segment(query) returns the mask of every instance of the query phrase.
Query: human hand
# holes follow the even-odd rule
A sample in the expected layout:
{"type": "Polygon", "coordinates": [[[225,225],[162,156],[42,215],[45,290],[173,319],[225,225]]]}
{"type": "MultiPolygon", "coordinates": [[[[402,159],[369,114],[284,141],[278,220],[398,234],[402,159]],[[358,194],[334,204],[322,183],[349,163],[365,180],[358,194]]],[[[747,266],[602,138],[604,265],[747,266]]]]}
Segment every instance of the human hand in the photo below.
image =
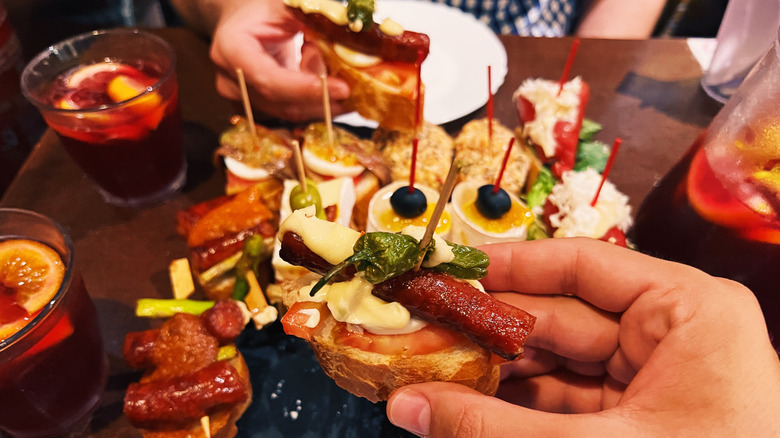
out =
{"type": "MultiPolygon", "coordinates": [[[[306,42],[301,49],[299,64],[293,37],[302,29],[300,23],[286,11],[282,0],[258,0],[248,1],[234,0],[236,7],[225,7],[214,32],[210,54],[212,60],[218,68],[216,88],[220,95],[233,100],[241,100],[241,93],[236,77],[236,69],[242,68],[249,90],[253,109],[288,121],[303,121],[322,117],[324,113],[322,85],[320,75],[325,67],[316,47],[306,42]]],[[[349,86],[340,79],[328,77],[328,87],[332,115],[345,112],[339,102],[349,96],[349,86]]]]}
{"type": "Polygon", "coordinates": [[[737,283],[711,276],[687,266],[656,259],[592,239],[576,238],[482,246],[491,259],[488,276],[482,281],[488,291],[509,291],[494,295],[537,316],[536,326],[528,338],[524,357],[501,368],[503,379],[496,398],[485,396],[461,385],[445,383],[426,383],[399,388],[388,400],[387,413],[391,422],[422,436],[465,437],[510,436],[525,430],[539,436],[597,435],[601,436],[676,435],[779,436],[780,424],[775,418],[780,408],[780,364],[769,340],[760,307],[751,292],[737,283]]]}

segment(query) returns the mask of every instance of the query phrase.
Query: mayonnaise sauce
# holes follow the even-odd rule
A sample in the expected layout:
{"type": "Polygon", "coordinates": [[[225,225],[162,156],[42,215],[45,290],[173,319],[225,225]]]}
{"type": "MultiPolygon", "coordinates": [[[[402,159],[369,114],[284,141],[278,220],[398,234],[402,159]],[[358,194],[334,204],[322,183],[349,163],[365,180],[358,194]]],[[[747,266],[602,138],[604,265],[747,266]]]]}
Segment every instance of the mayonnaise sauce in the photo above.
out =
{"type": "Polygon", "coordinates": [[[362,233],[342,225],[315,217],[316,211],[314,205],[293,211],[281,225],[277,236],[280,240],[287,231],[291,231],[300,236],[307,248],[333,265],[340,263],[353,254],[353,246],[362,233]]]}
{"type": "Polygon", "coordinates": [[[337,25],[344,26],[348,24],[347,11],[345,5],[338,1],[330,0],[284,0],[285,5],[299,9],[305,13],[319,13],[337,25]]]}
{"type": "Polygon", "coordinates": [[[404,28],[398,23],[389,18],[385,18],[379,26],[379,30],[383,33],[389,36],[396,36],[400,35],[404,33],[404,28]]]}
{"type": "MultiPolygon", "coordinates": [[[[436,234],[433,234],[434,246],[434,251],[428,255],[428,258],[423,262],[422,266],[428,268],[434,267],[443,263],[448,263],[454,260],[455,256],[450,245],[442,238],[436,234]]],[[[401,233],[415,238],[418,242],[423,238],[426,228],[420,226],[410,225],[402,229],[401,233]]]]}

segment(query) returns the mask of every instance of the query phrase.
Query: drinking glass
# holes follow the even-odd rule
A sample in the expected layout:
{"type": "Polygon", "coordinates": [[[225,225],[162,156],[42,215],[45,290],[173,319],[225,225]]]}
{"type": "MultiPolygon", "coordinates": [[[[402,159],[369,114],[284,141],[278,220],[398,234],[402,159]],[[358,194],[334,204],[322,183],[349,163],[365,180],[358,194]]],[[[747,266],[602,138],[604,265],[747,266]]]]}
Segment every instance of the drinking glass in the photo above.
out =
{"type": "Polygon", "coordinates": [[[185,185],[186,165],[182,144],[182,126],[178,103],[178,88],[175,70],[175,52],[169,44],[157,36],[133,29],[113,29],[85,33],[53,45],[32,59],[22,73],[21,84],[23,93],[40,111],[50,128],[58,134],[64,147],[96,186],[106,202],[125,207],[143,207],[165,200],[185,185]]]}
{"type": "Polygon", "coordinates": [[[632,234],[633,240],[641,251],[693,265],[711,274],[739,281],[751,289],[759,300],[776,349],[780,346],[780,223],[780,114],[780,49],[776,34],[775,42],[748,75],[742,84],[680,161],[648,196],[638,211],[632,234]]]}
{"type": "Polygon", "coordinates": [[[701,84],[703,88],[712,98],[724,104],[740,85],[748,73],[771,45],[775,38],[775,32],[780,22],[780,2],[776,0],[729,0],[716,37],[716,48],[709,66],[702,76],[701,84]]]}
{"type": "MultiPolygon", "coordinates": [[[[23,239],[42,243],[58,253],[65,267],[64,277],[55,294],[40,310],[27,316],[28,322],[13,334],[0,336],[0,436],[6,433],[16,437],[60,436],[72,432],[80,432],[86,427],[92,414],[99,404],[108,374],[108,363],[103,347],[95,308],[74,265],[73,244],[65,230],[49,218],[31,211],[3,208],[0,212],[0,241],[23,239]]],[[[0,316],[7,317],[15,303],[7,298],[15,285],[0,275],[0,316]]]]}

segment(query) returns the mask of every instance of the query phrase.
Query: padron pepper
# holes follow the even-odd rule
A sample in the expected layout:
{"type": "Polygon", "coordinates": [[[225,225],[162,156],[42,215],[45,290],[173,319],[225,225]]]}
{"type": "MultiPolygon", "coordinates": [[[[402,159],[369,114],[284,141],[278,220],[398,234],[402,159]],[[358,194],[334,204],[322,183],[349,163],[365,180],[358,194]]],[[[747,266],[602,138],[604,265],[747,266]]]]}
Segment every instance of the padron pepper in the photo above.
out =
{"type": "MultiPolygon", "coordinates": [[[[373,284],[377,284],[400,275],[418,266],[419,262],[435,250],[435,239],[431,241],[425,248],[420,248],[419,243],[414,237],[398,233],[380,232],[373,232],[365,234],[358,238],[353,248],[354,254],[335,266],[320,279],[310,292],[312,296],[344,269],[350,265],[355,265],[356,270],[364,273],[366,280],[373,284]]],[[[446,273],[461,279],[480,279],[486,275],[489,259],[485,253],[472,247],[446,242],[451,248],[455,257],[452,261],[429,268],[446,273]]]]}
{"type": "Polygon", "coordinates": [[[375,11],[375,7],[374,0],[348,0],[347,9],[347,16],[350,30],[354,32],[359,32],[369,30],[373,25],[373,14],[375,11]]]}

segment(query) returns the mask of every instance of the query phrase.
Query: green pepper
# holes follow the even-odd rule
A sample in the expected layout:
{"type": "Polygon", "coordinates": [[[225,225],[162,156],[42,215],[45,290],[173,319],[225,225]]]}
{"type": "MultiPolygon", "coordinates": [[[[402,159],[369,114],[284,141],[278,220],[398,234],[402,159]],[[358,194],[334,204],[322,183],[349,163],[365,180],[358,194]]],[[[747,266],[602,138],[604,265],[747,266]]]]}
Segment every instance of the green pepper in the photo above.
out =
{"type": "Polygon", "coordinates": [[[263,255],[264,244],[262,236],[258,235],[252,235],[246,239],[241,257],[236,264],[235,271],[235,281],[232,296],[233,300],[243,300],[249,291],[249,284],[246,278],[247,273],[250,271],[257,273],[258,267],[263,255]]]}
{"type": "MultiPolygon", "coordinates": [[[[435,240],[431,240],[426,248],[420,248],[419,243],[416,239],[408,235],[384,232],[371,232],[363,235],[357,240],[353,248],[354,254],[335,266],[320,279],[310,292],[312,296],[344,269],[350,265],[354,265],[358,272],[364,272],[366,280],[374,285],[400,275],[418,266],[420,260],[435,250],[435,240]]],[[[452,261],[440,264],[431,268],[464,279],[479,279],[486,275],[489,259],[485,253],[477,249],[470,247],[447,242],[455,256],[452,261]]]]}
{"type": "Polygon", "coordinates": [[[321,219],[326,219],[326,217],[323,209],[320,195],[314,183],[307,179],[307,191],[303,193],[303,187],[299,184],[291,190],[289,202],[292,210],[297,210],[309,206],[314,205],[316,209],[316,216],[321,219]]]}
{"type": "Polygon", "coordinates": [[[352,31],[357,32],[366,31],[372,28],[373,24],[373,14],[375,11],[375,7],[374,0],[348,0],[347,9],[347,16],[349,23],[349,27],[352,31]]]}

